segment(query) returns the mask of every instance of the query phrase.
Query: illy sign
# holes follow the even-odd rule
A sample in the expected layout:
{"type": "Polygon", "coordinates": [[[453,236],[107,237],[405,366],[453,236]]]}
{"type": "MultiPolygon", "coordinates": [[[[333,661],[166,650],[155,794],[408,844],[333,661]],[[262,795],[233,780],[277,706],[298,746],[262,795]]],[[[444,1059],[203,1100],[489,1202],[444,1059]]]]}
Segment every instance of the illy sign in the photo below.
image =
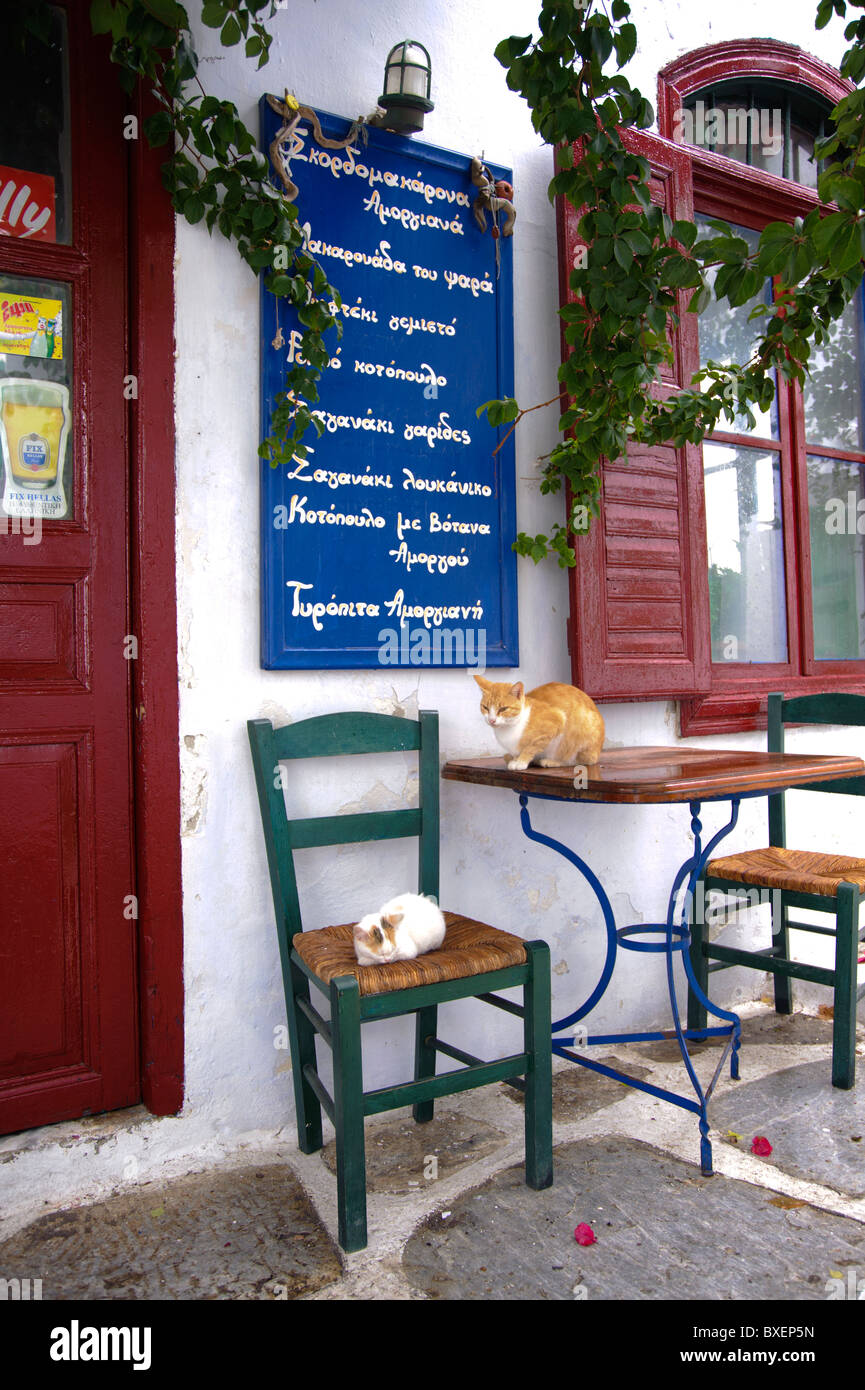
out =
{"type": "Polygon", "coordinates": [[[56,237],[54,178],[48,175],[20,170],[0,164],[0,235],[54,242],[56,237]]]}

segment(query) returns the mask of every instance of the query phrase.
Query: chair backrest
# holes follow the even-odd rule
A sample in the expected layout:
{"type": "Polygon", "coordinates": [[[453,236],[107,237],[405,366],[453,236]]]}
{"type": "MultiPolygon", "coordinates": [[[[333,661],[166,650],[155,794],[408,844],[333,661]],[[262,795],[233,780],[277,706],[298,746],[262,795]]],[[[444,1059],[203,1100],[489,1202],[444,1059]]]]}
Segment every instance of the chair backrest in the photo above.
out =
{"type": "MultiPolygon", "coordinates": [[[[828,692],[786,699],[779,692],[768,696],[768,752],[784,753],[784,727],[786,723],[825,725],[865,726],[865,696],[844,692],[828,692]]],[[[814,783],[792,789],[851,795],[865,795],[865,776],[834,781],[814,783]]],[[[770,844],[781,845],[785,844],[784,795],[780,793],[768,797],[770,844]]]]}
{"type": "Polygon", "coordinates": [[[420,710],[418,720],[364,712],[350,712],[312,717],[276,730],[268,719],[251,719],[247,724],[258,793],[281,950],[286,953],[295,934],[303,929],[292,852],[305,848],[409,837],[418,837],[418,891],[439,897],[439,789],[438,712],[420,710]],[[286,769],[279,764],[301,759],[416,750],[418,754],[419,800],[418,808],[288,819],[284,791],[289,782],[286,769]]]}

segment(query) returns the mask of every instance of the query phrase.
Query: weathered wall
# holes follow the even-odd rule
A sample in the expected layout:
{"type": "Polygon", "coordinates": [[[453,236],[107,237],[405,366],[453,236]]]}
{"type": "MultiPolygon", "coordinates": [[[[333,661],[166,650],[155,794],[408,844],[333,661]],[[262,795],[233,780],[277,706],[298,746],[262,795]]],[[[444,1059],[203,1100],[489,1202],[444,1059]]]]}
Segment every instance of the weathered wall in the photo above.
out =
{"type": "MultiPolygon", "coordinates": [[[[48,1191],[54,1201],[183,1165],[191,1152],[200,1163],[283,1130],[292,1141],[292,1096],[287,1052],[273,1045],[284,1016],[272,906],[245,727],[246,718],[265,714],[280,723],[350,707],[414,715],[419,708],[438,708],[444,757],[494,754],[498,748],[479,716],[476,686],[464,671],[264,672],[258,661],[258,286],[224,240],[180,221],[177,258],[177,506],[186,1013],[186,1102],[182,1117],[123,1128],[111,1145],[59,1136],[53,1148],[28,1140],[8,1184],[22,1211],[48,1191]]],[[[376,103],[388,49],[406,36],[423,41],[433,55],[435,105],[424,139],[514,167],[518,215],[514,242],[516,394],[525,405],[547,399],[555,388],[558,351],[556,229],[546,190],[553,163],[491,53],[500,38],[535,28],[534,0],[380,0],[371,6],[340,0],[292,0],[275,21],[271,62],[259,73],[208,31],[199,34],[205,88],[230,97],[253,124],[261,91],[287,88],[307,103],[348,116],[368,113],[376,103]]],[[[555,1018],[591,991],[603,964],[604,944],[600,913],[588,889],[562,861],[521,837],[513,794],[443,784],[442,897],[445,903],[530,937],[546,937],[552,948],[555,1018]]],[[[538,802],[534,824],[571,841],[607,884],[620,921],[662,918],[672,873],[687,851],[688,808],[557,807],[538,802]]],[[[750,35],[783,38],[836,63],[844,47],[837,21],[820,35],[813,30],[814,0],[769,5],[733,0],[717,7],[635,0],[641,47],[632,64],[633,78],[654,102],[657,69],[684,51],[715,41],[750,35]]],[[[304,864],[304,902],[311,925],[352,919],[414,880],[402,846],[393,843],[385,853],[315,851],[304,864]]],[[[554,563],[519,562],[520,677],[531,685],[568,678],[566,578],[554,563]]],[[[349,810],[412,802],[413,786],[404,759],[372,773],[332,760],[302,790],[305,806],[349,810]]],[[[626,955],[591,1025],[600,1031],[668,1023],[662,959],[626,955]]],[[[555,410],[530,414],[517,433],[518,528],[548,530],[562,504],[536,492],[536,465],[555,441],[555,410]]],[[[819,812],[803,793],[790,825],[799,842],[861,852],[856,804],[825,798],[819,812]]],[[[670,744],[678,739],[676,705],[656,702],[605,707],[610,744],[670,744]]],[[[365,1033],[366,1084],[382,1084],[409,1074],[411,1025],[397,1022],[365,1033]]],[[[513,1038],[512,1022],[481,1004],[443,1008],[443,1034],[461,1032],[465,1046],[482,1053],[513,1038]]],[[[752,998],[761,983],[752,972],[728,972],[714,980],[721,1000],[752,998]]],[[[746,805],[734,844],[745,846],[764,834],[764,805],[746,805]]],[[[822,737],[794,732],[790,747],[839,746],[832,730],[822,737]]],[[[707,742],[761,747],[757,734],[707,742]]],[[[865,739],[843,735],[844,749],[865,751],[865,739]]],[[[708,831],[721,824],[721,810],[706,810],[708,831]]]]}
{"type": "MultiPolygon", "coordinates": [[[[237,1130],[280,1122],[290,1105],[285,1054],[274,1049],[273,1032],[283,1015],[271,905],[244,723],[262,713],[280,722],[351,707],[413,714],[420,706],[440,709],[443,756],[479,755],[498,751],[477,713],[477,692],[468,672],[417,671],[268,673],[258,667],[257,381],[258,300],[256,283],[222,240],[180,223],[177,272],[178,570],[182,664],[182,748],[187,790],[184,859],[187,995],[187,1108],[237,1130]]],[[[524,103],[508,90],[491,50],[500,37],[531,30],[537,11],[526,0],[458,5],[401,0],[374,6],[347,5],[336,0],[293,0],[276,22],[271,62],[260,74],[210,41],[202,71],[207,88],[231,96],[250,121],[261,91],[288,88],[302,101],[350,116],[372,109],[389,47],[403,37],[418,37],[432,52],[435,108],[423,136],[433,143],[485,155],[514,168],[518,217],[514,243],[517,397],[528,404],[550,396],[558,361],[555,218],[545,192],[552,158],[533,132],[524,103]]],[[[591,894],[559,860],[521,837],[513,794],[443,785],[442,899],[447,903],[552,945],[556,1016],[591,988],[604,960],[600,916],[591,894]]],[[[609,886],[620,920],[662,918],[671,872],[685,855],[688,809],[538,806],[535,823],[571,838],[609,886]]],[[[633,7],[642,36],[633,75],[653,101],[657,68],[679,53],[711,41],[752,34],[797,41],[830,60],[841,56],[837,30],[815,35],[810,3],[759,7],[737,0],[715,9],[644,2],[633,7]]],[[[397,848],[385,859],[358,851],[314,856],[307,872],[305,904],[314,925],[351,918],[413,879],[397,848]]],[[[520,562],[521,676],[529,686],[550,679],[568,680],[566,578],[554,563],[520,562]]],[[[661,1024],[665,1008],[664,975],[627,956],[595,1020],[602,1027],[661,1024]]],[[[517,432],[518,522],[520,529],[549,527],[561,504],[536,493],[536,461],[555,441],[553,410],[530,415],[517,432]]],[[[412,797],[404,767],[377,775],[331,765],[319,786],[322,804],[351,810],[412,797]]],[[[676,707],[653,703],[605,708],[611,743],[669,743],[676,738],[676,707]]],[[[380,1084],[405,1070],[410,1027],[394,1024],[369,1037],[367,1078],[380,1084]]],[[[481,1050],[509,1027],[491,1010],[463,1007],[459,1024],[481,1050]]],[[[723,997],[750,997],[756,976],[723,976],[723,997]]],[[[763,822],[763,806],[745,808],[740,844],[763,822]]],[[[757,735],[726,741],[760,745],[757,735]]]]}

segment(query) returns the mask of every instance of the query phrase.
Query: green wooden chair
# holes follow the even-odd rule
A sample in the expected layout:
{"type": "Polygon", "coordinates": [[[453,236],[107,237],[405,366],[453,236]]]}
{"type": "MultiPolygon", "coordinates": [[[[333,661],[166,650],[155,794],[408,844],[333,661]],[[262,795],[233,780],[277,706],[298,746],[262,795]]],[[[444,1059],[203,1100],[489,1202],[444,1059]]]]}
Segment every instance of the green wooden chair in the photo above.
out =
{"type": "MultiPolygon", "coordinates": [[[[714,859],[707,864],[696,903],[704,903],[711,889],[740,894],[754,887],[771,891],[773,945],[759,950],[746,950],[708,942],[704,921],[694,920],[691,932],[691,959],[697,980],[705,991],[709,973],[738,964],[773,973],[776,1013],[792,1013],[792,978],[830,985],[834,992],[832,1085],[847,1090],[855,1085],[856,1001],[865,995],[865,985],[857,988],[857,960],[863,928],[859,927],[860,905],[865,889],[865,826],[863,830],[863,858],[788,849],[786,845],[784,793],[769,796],[769,847],[714,859]],[[790,960],[790,928],[835,938],[834,968],[819,967],[790,960]],[[832,927],[789,919],[790,908],[803,908],[834,916],[832,927]]],[[[865,725],[865,697],[841,692],[786,699],[778,693],[768,697],[768,751],[784,752],[784,723],[865,725]]],[[[865,796],[865,776],[807,786],[800,790],[865,796]]],[[[689,990],[688,1027],[706,1027],[706,1010],[689,990]]]]}
{"type": "MultiPolygon", "coordinates": [[[[439,897],[439,769],[437,712],[423,710],[416,720],[359,712],[315,717],[275,730],[267,719],[254,719],[248,725],[273,893],[288,1018],[299,1144],[305,1154],[322,1148],[322,1106],[336,1129],[339,1242],[345,1251],[361,1250],[367,1243],[364,1117],[411,1104],[415,1122],[431,1120],[435,1098],[504,1080],[524,1091],[526,1183],[539,1190],[552,1184],[550,948],[543,941],[529,941],[446,911],[447,934],[441,948],[412,960],[361,967],[354,956],[351,923],[303,932],[293,854],[308,847],[418,837],[418,891],[439,897]],[[278,764],[299,759],[416,749],[419,763],[419,807],[289,820],[282,784],[293,785],[278,764]],[[523,1019],[523,1050],[499,1060],[483,1061],[437,1038],[437,1006],[442,1002],[474,996],[523,1019]],[[414,1080],[377,1090],[363,1092],[360,1027],[362,1023],[415,1013],[414,1080]],[[333,1053],[333,1097],[327,1092],[316,1068],[316,1033],[333,1053]],[[310,985],[330,999],[330,1017],[327,1021],[310,1000],[310,985]],[[464,1064],[459,1069],[436,1075],[437,1052],[464,1064]],[[493,991],[522,985],[523,1005],[500,998],[493,991]]],[[[381,901],[409,887],[403,882],[382,885],[381,901]]],[[[362,900],[356,904],[356,920],[380,904],[362,900]]]]}

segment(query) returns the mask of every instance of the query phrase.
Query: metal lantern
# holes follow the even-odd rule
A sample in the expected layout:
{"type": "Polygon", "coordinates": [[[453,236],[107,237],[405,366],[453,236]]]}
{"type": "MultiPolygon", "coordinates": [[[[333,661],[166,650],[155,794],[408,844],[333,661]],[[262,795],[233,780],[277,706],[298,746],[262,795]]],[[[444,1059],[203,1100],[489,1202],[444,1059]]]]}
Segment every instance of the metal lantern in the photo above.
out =
{"type": "Polygon", "coordinates": [[[378,98],[378,104],[388,113],[381,123],[384,127],[400,134],[411,134],[423,130],[424,115],[435,108],[430,100],[431,64],[429,53],[423,45],[414,41],[404,41],[392,47],[386,62],[383,94],[378,98]]]}

